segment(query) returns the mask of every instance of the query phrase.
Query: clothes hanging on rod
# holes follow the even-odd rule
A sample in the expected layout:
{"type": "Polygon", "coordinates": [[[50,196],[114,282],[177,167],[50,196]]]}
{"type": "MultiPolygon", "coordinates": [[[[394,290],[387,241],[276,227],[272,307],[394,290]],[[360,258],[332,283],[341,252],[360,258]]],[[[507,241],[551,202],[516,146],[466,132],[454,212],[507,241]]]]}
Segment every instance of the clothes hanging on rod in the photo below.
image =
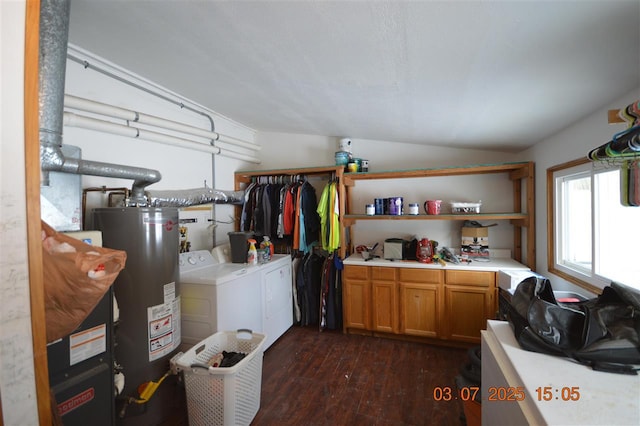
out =
{"type": "Polygon", "coordinates": [[[626,161],[621,165],[620,172],[620,201],[623,206],[637,207],[640,206],[640,160],[634,161],[626,161]]]}
{"type": "Polygon", "coordinates": [[[637,156],[640,152],[640,100],[627,105],[625,108],[619,110],[617,115],[622,121],[627,124],[627,129],[614,135],[611,140],[594,149],[589,152],[588,157],[591,161],[606,160],[611,158],[630,157],[637,156]]]}
{"type": "Polygon", "coordinates": [[[621,132],[614,134],[611,140],[591,150],[588,154],[588,158],[593,161],[605,161],[615,159],[626,159],[636,157],[640,157],[640,125],[636,125],[621,132]]]}
{"type": "Polygon", "coordinates": [[[338,186],[336,181],[332,179],[325,185],[318,203],[317,212],[320,218],[320,223],[321,227],[320,234],[320,240],[322,248],[329,253],[332,253],[340,247],[339,206],[338,186]]]}
{"type": "Polygon", "coordinates": [[[620,110],[617,115],[629,126],[626,130],[617,133],[612,136],[611,140],[590,151],[587,156],[592,161],[615,166],[620,168],[620,203],[624,206],[640,206],[640,101],[637,101],[620,110]]]}
{"type": "Polygon", "coordinates": [[[627,123],[628,127],[632,127],[640,125],[640,100],[630,104],[624,108],[619,111],[618,115],[623,121],[627,123]]]}
{"type": "Polygon", "coordinates": [[[301,315],[300,306],[298,298],[297,285],[297,280],[299,268],[302,258],[300,257],[294,257],[292,260],[292,282],[293,316],[293,324],[300,324],[301,320],[301,315]]]}
{"type": "Polygon", "coordinates": [[[278,253],[292,253],[293,282],[292,287],[294,324],[302,326],[317,326],[322,330],[342,329],[342,282],[341,277],[342,261],[335,251],[340,247],[340,215],[337,177],[333,174],[323,188],[321,199],[317,200],[315,187],[302,175],[283,175],[255,176],[247,186],[240,221],[240,231],[252,232],[258,237],[264,235],[270,236],[278,253]]]}
{"type": "Polygon", "coordinates": [[[342,261],[335,253],[329,255],[318,247],[312,251],[298,258],[295,264],[295,285],[294,324],[301,326],[318,326],[320,331],[327,330],[337,330],[342,329],[342,272],[343,266],[342,261]]]}
{"type": "Polygon", "coordinates": [[[310,251],[313,244],[318,242],[320,227],[320,218],[317,212],[317,199],[314,187],[304,178],[299,175],[293,176],[261,176],[254,178],[245,190],[245,198],[240,221],[240,231],[252,232],[258,237],[268,235],[277,247],[284,241],[290,247],[292,252],[300,251],[306,253],[310,251]]]}
{"type": "Polygon", "coordinates": [[[303,255],[298,264],[296,274],[297,309],[300,313],[300,317],[296,325],[304,326],[315,325],[319,324],[319,313],[321,286],[324,264],[327,258],[317,250],[313,250],[303,255]]]}
{"type": "Polygon", "coordinates": [[[342,329],[342,277],[343,263],[339,256],[332,254],[326,259],[323,269],[323,274],[321,283],[320,308],[320,323],[319,325],[320,331],[327,329],[331,330],[342,329]]]}

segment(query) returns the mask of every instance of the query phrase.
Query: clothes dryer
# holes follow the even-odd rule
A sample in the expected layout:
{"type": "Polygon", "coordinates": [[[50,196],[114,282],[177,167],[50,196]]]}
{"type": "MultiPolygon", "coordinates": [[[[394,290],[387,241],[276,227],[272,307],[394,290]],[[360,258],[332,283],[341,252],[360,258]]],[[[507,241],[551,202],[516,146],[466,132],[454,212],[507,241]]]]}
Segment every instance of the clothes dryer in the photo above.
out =
{"type": "Polygon", "coordinates": [[[292,325],[292,285],[290,256],[284,255],[275,255],[271,261],[261,265],[250,266],[245,264],[229,263],[220,263],[206,250],[180,253],[180,280],[182,295],[182,350],[187,349],[219,331],[230,331],[244,328],[267,335],[264,347],[264,351],[292,325]]]}

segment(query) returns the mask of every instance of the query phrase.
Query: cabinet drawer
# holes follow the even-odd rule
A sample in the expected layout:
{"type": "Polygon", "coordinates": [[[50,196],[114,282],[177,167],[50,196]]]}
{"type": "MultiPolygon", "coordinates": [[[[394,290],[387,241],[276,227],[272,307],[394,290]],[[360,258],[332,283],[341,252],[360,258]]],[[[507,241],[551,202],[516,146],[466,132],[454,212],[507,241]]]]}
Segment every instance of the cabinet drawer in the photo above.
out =
{"type": "Polygon", "coordinates": [[[404,282],[432,283],[438,284],[442,282],[442,271],[436,270],[417,268],[399,268],[399,281],[404,282]]]}
{"type": "Polygon", "coordinates": [[[345,265],[343,277],[348,278],[364,280],[369,280],[369,267],[363,266],[349,265],[345,265]]]}
{"type": "Polygon", "coordinates": [[[376,280],[395,281],[396,277],[396,268],[388,267],[381,267],[377,266],[371,268],[371,276],[372,280],[376,280]]]}
{"type": "Polygon", "coordinates": [[[447,270],[445,273],[446,284],[455,284],[477,286],[487,287],[495,285],[495,272],[475,271],[447,270]]]}

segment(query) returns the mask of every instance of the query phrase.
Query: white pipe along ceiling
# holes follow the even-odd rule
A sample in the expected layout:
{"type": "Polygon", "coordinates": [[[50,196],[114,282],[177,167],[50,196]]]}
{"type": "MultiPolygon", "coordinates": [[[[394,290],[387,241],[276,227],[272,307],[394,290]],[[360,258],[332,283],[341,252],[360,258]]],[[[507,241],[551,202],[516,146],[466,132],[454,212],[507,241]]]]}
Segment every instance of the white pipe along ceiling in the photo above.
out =
{"type": "Polygon", "coordinates": [[[64,115],[64,124],[82,128],[149,140],[157,142],[205,152],[256,163],[260,163],[259,159],[242,151],[242,149],[256,151],[261,150],[260,146],[243,140],[175,121],[82,98],[66,94],[64,98],[65,107],[80,111],[103,115],[107,117],[125,120],[127,124],[120,124],[80,115],[66,111],[64,115]],[[131,122],[147,125],[178,132],[185,133],[184,137],[178,137],[165,134],[132,126],[131,122]],[[210,139],[209,144],[189,137],[194,136],[210,139]],[[217,146],[220,142],[223,146],[217,146]]]}
{"type": "Polygon", "coordinates": [[[64,125],[99,131],[124,136],[143,139],[170,145],[197,150],[214,154],[220,154],[220,149],[206,144],[191,140],[171,136],[156,132],[146,130],[131,126],[123,125],[94,118],[84,116],[69,112],[64,112],[64,125]]]}

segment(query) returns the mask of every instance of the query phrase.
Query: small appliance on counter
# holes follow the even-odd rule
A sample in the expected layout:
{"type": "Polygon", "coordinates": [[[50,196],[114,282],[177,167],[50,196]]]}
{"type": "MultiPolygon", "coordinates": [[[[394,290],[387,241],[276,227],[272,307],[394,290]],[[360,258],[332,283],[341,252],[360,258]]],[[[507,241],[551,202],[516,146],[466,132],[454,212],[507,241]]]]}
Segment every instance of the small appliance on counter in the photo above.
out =
{"type": "Polygon", "coordinates": [[[418,241],[415,237],[410,240],[402,239],[404,238],[389,238],[384,241],[383,252],[383,258],[387,260],[417,260],[418,241]]]}
{"type": "Polygon", "coordinates": [[[401,260],[405,258],[404,254],[405,240],[398,238],[389,238],[384,241],[384,251],[383,258],[389,260],[401,260]]]}

